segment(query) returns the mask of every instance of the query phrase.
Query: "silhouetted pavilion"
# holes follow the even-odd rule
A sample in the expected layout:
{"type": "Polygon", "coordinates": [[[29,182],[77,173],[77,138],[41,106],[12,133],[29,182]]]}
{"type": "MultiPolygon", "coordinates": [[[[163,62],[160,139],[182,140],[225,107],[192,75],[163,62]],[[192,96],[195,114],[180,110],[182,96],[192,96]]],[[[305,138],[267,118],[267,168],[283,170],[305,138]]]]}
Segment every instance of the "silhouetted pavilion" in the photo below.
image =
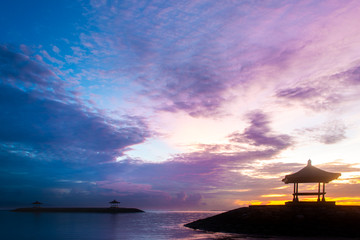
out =
{"type": "Polygon", "coordinates": [[[121,203],[115,200],[114,200],[110,202],[108,202],[112,205],[109,207],[114,208],[118,208],[118,205],[121,203]]]}
{"type": "Polygon", "coordinates": [[[40,206],[42,203],[38,201],[36,201],[32,203],[34,208],[40,208],[40,206]]]}
{"type": "Polygon", "coordinates": [[[342,174],[338,173],[333,173],[322,170],[311,165],[311,160],[309,159],[306,167],[295,173],[288,175],[282,180],[285,184],[294,183],[293,200],[294,203],[299,202],[298,196],[303,195],[317,195],[318,197],[317,202],[325,202],[325,183],[328,183],[333,180],[338,178],[342,174]],[[298,183],[318,183],[318,192],[305,192],[299,193],[298,188],[298,183]],[[322,192],[320,187],[322,182],[322,192]],[[320,200],[320,196],[323,198],[320,200]]]}

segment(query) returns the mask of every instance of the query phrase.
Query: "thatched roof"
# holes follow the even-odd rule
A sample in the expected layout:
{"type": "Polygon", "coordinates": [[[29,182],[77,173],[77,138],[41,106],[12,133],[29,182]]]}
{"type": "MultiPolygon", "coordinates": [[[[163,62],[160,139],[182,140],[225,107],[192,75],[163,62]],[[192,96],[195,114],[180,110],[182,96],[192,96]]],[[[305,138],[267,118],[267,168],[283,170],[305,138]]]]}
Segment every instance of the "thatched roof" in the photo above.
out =
{"type": "Polygon", "coordinates": [[[31,204],[43,204],[41,202],[37,201],[36,201],[31,204]]]}
{"type": "Polygon", "coordinates": [[[327,183],[333,180],[338,178],[341,174],[342,173],[333,173],[322,170],[311,165],[311,160],[308,160],[308,165],[299,171],[295,173],[288,175],[286,175],[284,179],[282,181],[287,184],[290,183],[315,183],[320,182],[327,183]]]}
{"type": "Polygon", "coordinates": [[[112,201],[108,203],[114,204],[121,203],[115,200],[112,201]]]}

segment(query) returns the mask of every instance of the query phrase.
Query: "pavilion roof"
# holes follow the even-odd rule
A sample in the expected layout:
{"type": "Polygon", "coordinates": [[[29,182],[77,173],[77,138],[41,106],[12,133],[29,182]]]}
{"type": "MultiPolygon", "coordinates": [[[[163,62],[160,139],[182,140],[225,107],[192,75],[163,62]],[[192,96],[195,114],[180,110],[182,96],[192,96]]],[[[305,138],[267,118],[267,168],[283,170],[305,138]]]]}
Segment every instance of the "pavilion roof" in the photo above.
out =
{"type": "Polygon", "coordinates": [[[121,203],[115,200],[112,201],[108,203],[116,204],[114,203],[121,203]]]}
{"type": "Polygon", "coordinates": [[[281,180],[286,184],[291,183],[313,183],[322,182],[327,183],[333,180],[338,178],[341,174],[342,173],[333,173],[322,170],[311,165],[311,160],[309,160],[307,166],[295,173],[288,175],[286,175],[284,179],[281,180]]]}
{"type": "Polygon", "coordinates": [[[43,204],[41,202],[37,201],[36,201],[31,204],[43,204]]]}

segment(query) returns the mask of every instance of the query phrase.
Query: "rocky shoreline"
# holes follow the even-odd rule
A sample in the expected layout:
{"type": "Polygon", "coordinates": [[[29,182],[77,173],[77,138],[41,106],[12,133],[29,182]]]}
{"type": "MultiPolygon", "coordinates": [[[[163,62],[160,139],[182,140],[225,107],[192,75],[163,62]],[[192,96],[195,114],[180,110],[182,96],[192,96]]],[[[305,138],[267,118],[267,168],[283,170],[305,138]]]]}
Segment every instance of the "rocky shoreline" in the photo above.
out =
{"type": "Polygon", "coordinates": [[[286,206],[282,205],[272,206],[268,206],[251,206],[236,209],[204,219],[201,219],[187,224],[184,226],[194,229],[216,232],[222,232],[246,234],[276,235],[289,236],[332,236],[360,238],[360,206],[330,206],[312,205],[286,206]]]}
{"type": "Polygon", "coordinates": [[[34,208],[20,208],[12,210],[14,212],[61,212],[82,213],[136,213],[143,212],[145,211],[135,208],[36,208],[32,207],[34,208]]]}

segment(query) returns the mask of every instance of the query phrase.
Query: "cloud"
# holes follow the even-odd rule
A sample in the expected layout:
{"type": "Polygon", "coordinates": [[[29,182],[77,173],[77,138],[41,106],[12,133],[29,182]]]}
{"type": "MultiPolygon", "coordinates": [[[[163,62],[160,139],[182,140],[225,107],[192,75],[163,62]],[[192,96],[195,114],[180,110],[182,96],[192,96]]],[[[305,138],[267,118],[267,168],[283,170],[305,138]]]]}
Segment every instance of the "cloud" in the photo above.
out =
{"type": "Polygon", "coordinates": [[[297,99],[302,100],[315,97],[319,94],[317,89],[312,87],[307,88],[301,87],[297,87],[293,88],[289,88],[280,90],[276,95],[278,97],[290,99],[297,99]]]}
{"type": "Polygon", "coordinates": [[[231,141],[239,143],[247,143],[251,145],[258,146],[272,147],[276,149],[281,150],[291,146],[292,142],[290,135],[277,135],[272,133],[269,124],[270,122],[267,115],[262,112],[258,111],[257,112],[253,112],[248,115],[250,122],[250,126],[245,129],[243,133],[233,132],[229,137],[231,141]]]}
{"type": "Polygon", "coordinates": [[[138,176],[137,181],[142,176],[151,179],[152,185],[157,187],[176,186],[176,188],[195,192],[199,192],[217,188],[233,188],[239,184],[245,184],[246,177],[240,174],[241,170],[246,169],[251,162],[258,160],[268,160],[273,158],[283,150],[292,145],[291,137],[286,135],[276,134],[269,127],[270,121],[267,115],[261,112],[256,112],[248,115],[250,122],[250,126],[241,133],[233,134],[231,143],[225,147],[219,145],[215,147],[211,146],[212,151],[208,151],[206,147],[201,151],[197,151],[189,153],[178,154],[170,161],[159,164],[141,164],[136,171],[141,169],[141,173],[130,173],[138,176]],[[252,146],[238,146],[243,143],[250,143],[252,146]],[[235,184],[233,179],[239,179],[235,184]],[[259,148],[254,149],[253,145],[259,148]],[[243,180],[245,183],[239,183],[243,180]],[[228,170],[236,170],[233,172],[228,170]],[[234,139],[235,136],[239,138],[234,139]]]}
{"type": "Polygon", "coordinates": [[[83,154],[85,156],[91,152],[93,157],[98,154],[99,161],[107,161],[110,156],[114,157],[114,155],[126,147],[135,144],[143,142],[149,134],[146,129],[145,125],[137,127],[132,125],[132,121],[127,120],[119,121],[115,121],[85,110],[83,107],[75,104],[66,104],[55,100],[43,99],[39,99],[35,96],[31,94],[9,86],[0,85],[2,94],[0,98],[0,110],[2,114],[0,118],[0,139],[2,142],[27,146],[34,151],[48,151],[56,153],[63,152],[68,152],[67,158],[70,162],[74,158],[79,159],[83,154]]]}
{"type": "MultiPolygon", "coordinates": [[[[219,117],[227,113],[227,106],[237,100],[242,101],[249,89],[257,85],[266,90],[275,84],[278,91],[275,95],[286,103],[290,100],[303,103],[306,107],[318,110],[328,110],[340,103],[343,96],[334,88],[326,88],[326,78],[319,81],[317,72],[325,68],[336,70],[344,67],[354,59],[344,60],[342,64],[334,66],[331,59],[340,54],[331,50],[336,46],[348,52],[353,52],[356,47],[352,39],[340,45],[338,36],[349,36],[349,40],[356,34],[341,26],[348,26],[357,15],[355,3],[347,4],[339,3],[331,5],[316,1],[308,3],[298,2],[293,3],[275,2],[262,3],[246,2],[230,2],[226,3],[210,2],[147,2],[137,1],[131,2],[91,3],[87,10],[92,19],[94,25],[103,32],[88,32],[81,35],[83,47],[98,55],[94,60],[97,64],[106,62],[108,72],[122,76],[126,73],[131,73],[129,79],[135,80],[138,92],[149,99],[154,110],[174,112],[184,112],[194,117],[219,117]],[[301,80],[307,83],[292,86],[288,86],[301,80]],[[322,9],[315,13],[313,9],[322,9]]],[[[262,95],[257,92],[261,100],[262,95]]]]}
{"type": "Polygon", "coordinates": [[[58,55],[60,51],[60,50],[57,46],[53,46],[52,48],[53,52],[57,53],[58,55]]]}
{"type": "Polygon", "coordinates": [[[347,127],[341,121],[337,120],[332,120],[334,121],[329,121],[324,123],[320,126],[313,127],[300,130],[296,131],[302,136],[307,136],[318,142],[326,144],[335,144],[340,142],[345,139],[346,139],[346,133],[347,127]]]}
{"type": "Polygon", "coordinates": [[[348,172],[360,172],[360,169],[358,163],[345,163],[340,161],[342,160],[337,160],[323,164],[317,165],[322,169],[326,169],[327,171],[334,172],[343,172],[341,173],[348,172]]]}
{"type": "Polygon", "coordinates": [[[297,103],[315,111],[327,111],[336,108],[344,99],[343,93],[337,82],[335,82],[323,79],[318,79],[314,81],[305,82],[296,87],[280,89],[276,94],[279,99],[284,100],[283,103],[287,105],[297,103]]]}
{"type": "MultiPolygon", "coordinates": [[[[4,47],[0,48],[0,77],[2,81],[0,85],[0,155],[1,181],[8,183],[0,188],[2,195],[8,199],[14,199],[18,197],[24,197],[24,201],[33,201],[29,198],[41,197],[55,201],[69,197],[73,197],[75,202],[86,195],[96,194],[99,190],[106,192],[106,188],[96,187],[96,181],[104,181],[108,174],[104,169],[106,164],[115,163],[116,158],[121,155],[132,145],[142,143],[151,134],[144,119],[140,117],[127,115],[121,116],[116,120],[96,112],[84,105],[64,89],[64,85],[53,80],[57,77],[44,66],[24,55],[11,51],[4,47]]],[[[116,167],[117,174],[121,173],[122,168],[116,167]]]]}
{"type": "Polygon", "coordinates": [[[98,114],[92,111],[78,101],[74,101],[74,97],[66,93],[62,84],[54,81],[55,75],[45,67],[23,55],[11,51],[1,46],[0,56],[2,60],[0,67],[0,76],[5,84],[1,84],[0,109],[2,113],[0,119],[0,140],[5,143],[23,145],[35,151],[68,152],[73,157],[91,152],[93,156],[99,154],[99,160],[103,154],[112,156],[128,146],[142,142],[149,134],[147,127],[142,118],[131,116],[123,116],[121,120],[115,120],[98,114]],[[29,86],[23,84],[24,82],[32,84],[29,86]]]}
{"type": "Polygon", "coordinates": [[[358,98],[360,73],[360,69],[358,65],[353,66],[346,66],[347,70],[336,70],[331,74],[326,75],[312,79],[308,79],[295,83],[295,86],[291,87],[281,88],[276,91],[276,97],[283,101],[284,104],[291,104],[298,103],[310,109],[317,111],[326,111],[338,108],[354,99],[358,98]],[[348,87],[351,86],[351,89],[348,87]]]}
{"type": "Polygon", "coordinates": [[[359,65],[355,65],[357,66],[352,67],[347,70],[333,75],[332,77],[335,78],[339,79],[339,80],[344,82],[344,84],[348,84],[357,85],[360,83],[360,67],[359,65]]]}
{"type": "MultiPolygon", "coordinates": [[[[45,58],[52,63],[59,64],[57,65],[61,65],[65,64],[63,62],[59,60],[54,57],[50,56],[50,55],[46,50],[42,50],[41,53],[43,56],[45,58]]],[[[56,51],[56,48],[53,48],[54,51],[56,51]]],[[[58,49],[57,50],[58,52],[58,49]]]]}
{"type": "Polygon", "coordinates": [[[159,91],[161,97],[167,99],[171,99],[170,104],[165,104],[159,109],[173,112],[174,111],[184,111],[188,113],[192,116],[210,116],[218,113],[218,111],[225,99],[223,94],[227,88],[225,81],[222,81],[221,76],[217,76],[209,66],[201,65],[201,63],[192,62],[182,66],[168,66],[164,72],[164,77],[167,79],[159,91]]]}
{"type": "Polygon", "coordinates": [[[28,88],[35,87],[39,90],[47,88],[51,88],[56,91],[59,91],[63,85],[60,79],[56,77],[54,73],[46,67],[38,63],[33,60],[31,60],[29,56],[18,53],[11,50],[6,46],[0,45],[0,77],[3,82],[7,82],[9,84],[15,84],[22,85],[28,88]]]}
{"type": "MultiPolygon", "coordinates": [[[[262,32],[265,28],[259,30],[240,23],[253,22],[255,18],[248,17],[245,13],[252,8],[251,3],[225,4],[211,3],[161,3],[149,2],[144,8],[139,8],[143,2],[134,3],[92,4],[94,10],[103,17],[97,17],[96,24],[106,33],[102,35],[93,33],[84,35],[84,45],[102,49],[107,48],[115,49],[116,54],[108,57],[120,60],[119,55],[131,59],[135,59],[134,63],[125,62],[118,66],[112,64],[115,71],[123,72],[127,71],[136,72],[138,76],[137,81],[143,88],[140,92],[148,97],[157,105],[156,109],[171,112],[182,111],[196,117],[221,115],[223,106],[235,96],[228,92],[229,88],[243,84],[247,80],[249,71],[264,55],[257,43],[251,44],[249,37],[255,32],[262,32]],[[256,45],[257,52],[249,50],[251,45],[256,45]],[[115,35],[113,29],[118,29],[115,35]],[[107,38],[109,33],[113,38],[107,38]]],[[[284,11],[279,4],[275,3],[260,7],[264,12],[279,11],[284,11]]],[[[265,57],[273,56],[273,51],[268,51],[265,57]]],[[[262,20],[258,19],[259,24],[270,19],[262,20]]]]}
{"type": "MultiPolygon", "coordinates": [[[[258,194],[262,194],[265,188],[271,186],[272,181],[257,177],[268,175],[273,171],[279,173],[287,169],[280,164],[268,169],[264,169],[257,175],[246,174],[254,161],[269,160],[274,158],[283,150],[291,145],[290,137],[275,133],[271,130],[269,117],[264,113],[256,112],[248,115],[250,126],[243,131],[244,139],[240,142],[234,141],[224,147],[220,144],[215,147],[210,145],[212,151],[208,151],[205,145],[202,150],[174,155],[172,159],[159,163],[151,163],[138,160],[126,159],[118,162],[103,164],[99,172],[105,173],[102,181],[98,184],[99,192],[103,188],[107,189],[108,193],[129,200],[137,196],[147,201],[148,206],[157,207],[192,208],[207,207],[203,204],[210,203],[219,194],[228,199],[233,199],[240,194],[236,189],[242,189],[251,188],[252,190],[243,195],[253,196],[258,194]],[[256,134],[249,130],[254,128],[262,129],[263,133],[256,132],[256,134]],[[254,146],[239,146],[244,142],[254,143],[254,146]]],[[[141,205],[141,201],[135,200],[141,205]]]]}

